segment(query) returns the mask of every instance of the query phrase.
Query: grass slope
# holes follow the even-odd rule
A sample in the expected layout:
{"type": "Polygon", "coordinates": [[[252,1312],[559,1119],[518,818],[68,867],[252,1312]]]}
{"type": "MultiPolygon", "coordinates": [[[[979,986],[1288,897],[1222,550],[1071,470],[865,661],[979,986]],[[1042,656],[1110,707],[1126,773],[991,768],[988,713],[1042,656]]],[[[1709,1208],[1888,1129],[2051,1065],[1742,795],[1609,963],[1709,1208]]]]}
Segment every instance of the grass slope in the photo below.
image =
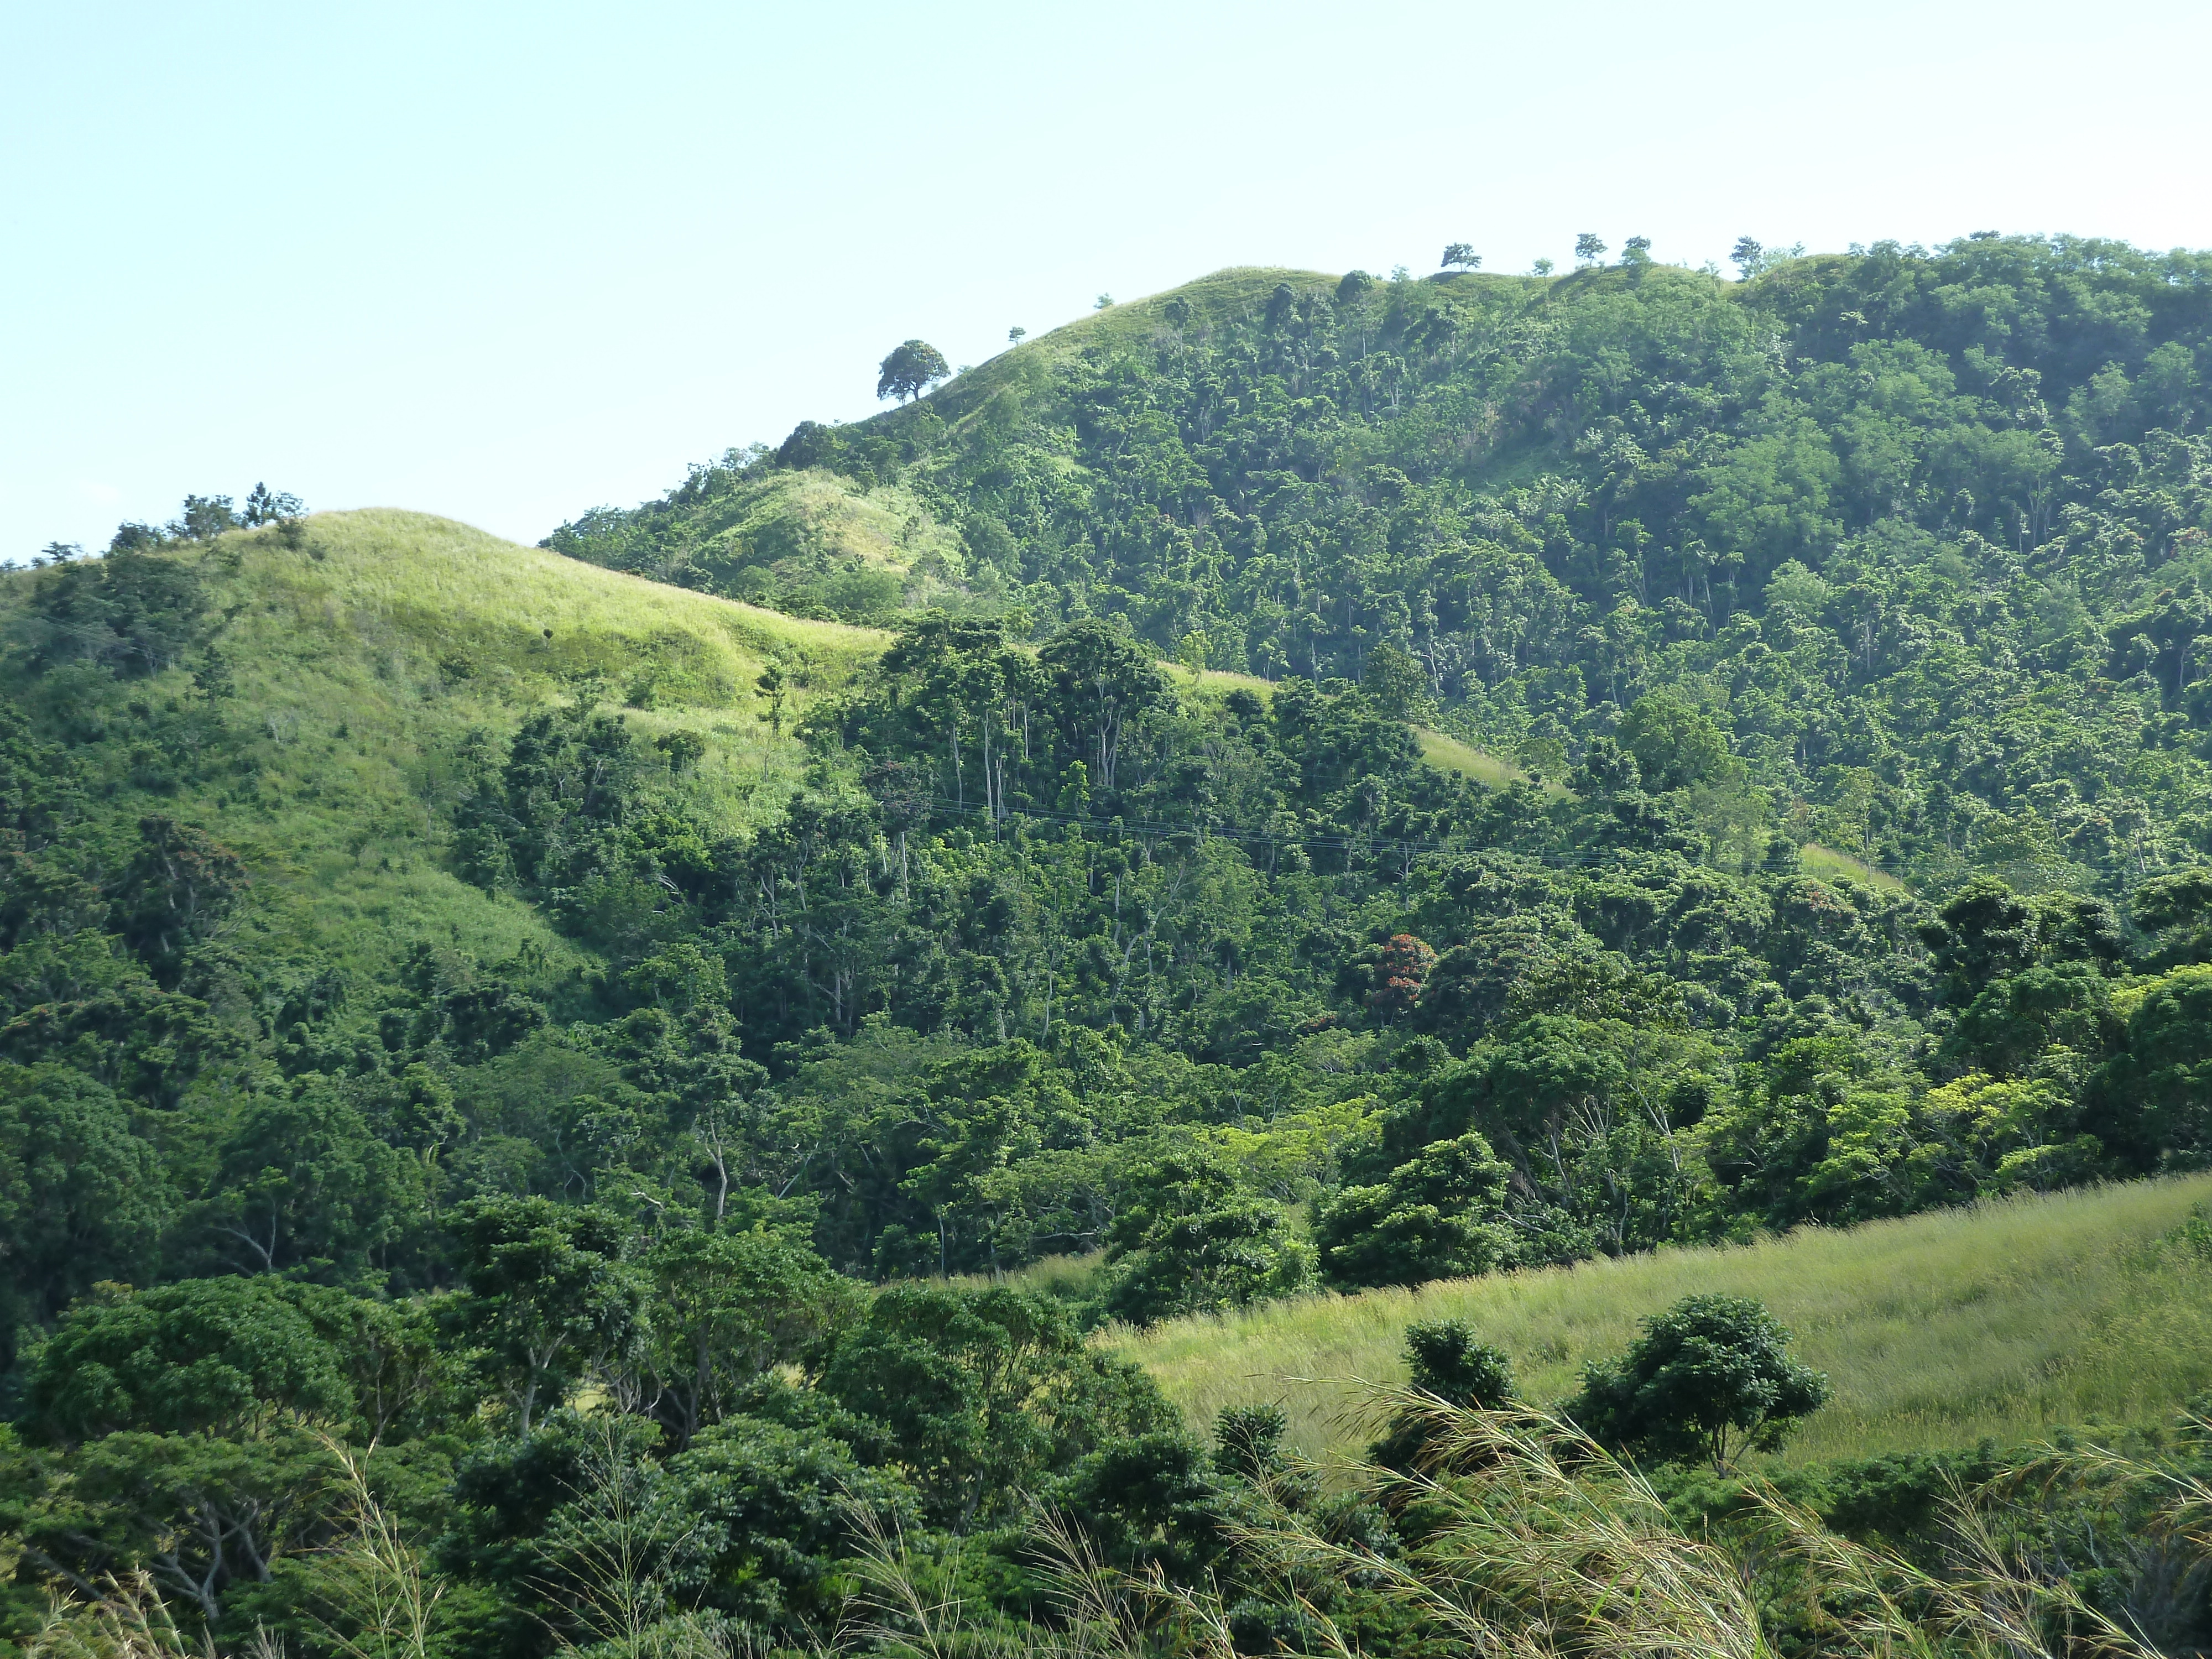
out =
{"type": "Polygon", "coordinates": [[[1903,891],[1906,884],[1899,878],[1852,855],[1814,842],[1807,842],[1799,849],[1803,867],[1809,873],[1829,879],[1841,875],[1874,888],[1892,891],[1903,891]]]}
{"type": "MultiPolygon", "coordinates": [[[[707,738],[707,756],[679,787],[717,825],[736,831],[779,806],[798,784],[805,758],[789,723],[808,699],[840,684],[888,638],[870,630],[801,620],[590,566],[424,514],[371,510],[315,515],[304,550],[288,550],[273,532],[234,534],[200,553],[225,624],[214,642],[234,675],[233,715],[251,719],[252,773],[146,799],[145,805],[194,821],[241,854],[254,883],[234,944],[278,955],[313,950],[354,964],[384,959],[423,938],[496,961],[530,944],[556,963],[577,953],[520,900],[485,894],[443,870],[437,804],[456,781],[455,754],[476,730],[503,738],[532,708],[564,696],[574,675],[597,671],[642,737],[686,726],[707,738]],[[753,682],[771,659],[783,663],[796,687],[781,739],[771,732],[753,682]]],[[[38,576],[23,571],[0,581],[0,612],[12,609],[38,576]]],[[[160,696],[159,682],[117,693],[117,702],[160,696]]]]}
{"type": "MultiPolygon", "coordinates": [[[[1528,775],[1502,757],[1441,732],[1422,727],[1417,731],[1422,757],[1431,767],[1464,775],[1490,788],[1502,788],[1515,781],[1529,781],[1528,775]]],[[[1565,794],[1565,787],[1553,783],[1546,786],[1548,793],[1565,794]]]]}
{"type": "Polygon", "coordinates": [[[1753,1247],[1700,1249],[1362,1295],[1304,1298],[1221,1318],[1187,1319],[1107,1340],[1152,1373],[1196,1425],[1207,1425],[1219,1407],[1280,1398],[1291,1413],[1293,1441],[1310,1453],[1346,1449],[1368,1437],[1347,1416],[1358,1379],[1402,1380],[1401,1332],[1413,1320],[1458,1316],[1510,1355],[1527,1397],[1546,1402],[1571,1392],[1585,1362],[1614,1356],[1635,1337],[1638,1321],[1693,1292],[1723,1292],[1759,1297],[1794,1330],[1802,1357],[1832,1377],[1836,1396],[1790,1443],[1787,1462],[1971,1444],[1984,1436],[2016,1444],[2061,1423],[2158,1421],[2212,1381],[2212,1261],[2154,1243],[2212,1194],[2212,1176],[2201,1175],[1996,1204],[1834,1231],[1808,1230],[1753,1247]]]}

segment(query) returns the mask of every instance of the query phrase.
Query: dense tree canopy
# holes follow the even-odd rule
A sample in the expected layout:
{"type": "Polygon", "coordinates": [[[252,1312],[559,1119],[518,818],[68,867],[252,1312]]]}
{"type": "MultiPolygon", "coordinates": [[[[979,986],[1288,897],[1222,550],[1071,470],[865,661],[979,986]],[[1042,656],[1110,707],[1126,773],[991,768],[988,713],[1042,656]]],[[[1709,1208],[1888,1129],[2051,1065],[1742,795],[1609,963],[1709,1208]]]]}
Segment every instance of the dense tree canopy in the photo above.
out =
{"type": "MultiPolygon", "coordinates": [[[[1607,253],[1593,234],[1565,276],[1222,277],[1027,343],[930,395],[943,360],[885,361],[896,410],[702,469],[665,501],[565,526],[559,550],[809,614],[882,623],[830,663],[798,624],[716,605],[744,667],[710,684],[656,636],[611,672],[503,616],[469,637],[340,571],[286,497],[192,497],[175,524],[9,577],[0,726],[0,1307],[15,1430],[0,1438],[0,1524],[21,1542],[19,1591],[145,1566],[193,1620],[332,1651],[314,1574],[359,1506],[332,1446],[375,1449],[372,1481],[445,1584],[443,1650],[521,1658],[615,1639],[592,1565],[626,1550],[658,1613],[775,1647],[808,1646],[850,1598],[866,1528],[907,1529],[1006,1609],[1045,1605],[1017,1529],[1034,1502],[1062,1504],[1121,1570],[1224,1575],[1240,1651],[1314,1651],[1316,1610],[1395,1642],[1361,1582],[1293,1606],[1240,1555],[1259,1516],[1294,1513],[1389,1560],[1425,1524],[1308,1480],[1265,1402],[1237,1404],[1207,1447],[1087,1334],[1325,1287],[1410,1285],[2199,1166],[2212,1154],[2212,742],[2204,261],[2086,241],[1989,239],[1807,259],[1740,247],[1740,283],[1607,253]],[[359,643],[331,708],[283,702],[313,617],[359,643]],[[319,849],[280,846],[263,821],[286,777],[345,831],[319,849]],[[243,672],[240,641],[283,600],[281,648],[243,672]],[[374,710],[404,741],[373,757],[351,730],[374,710]],[[281,557],[300,585],[264,593],[248,574],[281,557]]],[[[1644,1460],[1731,1460],[1820,1403],[1758,1310],[1700,1302],[1589,1376],[1583,1425],[1644,1460]]],[[[1511,1371],[1474,1329],[1416,1327],[1414,1380],[1452,1410],[1510,1406],[1511,1371]]],[[[1415,1412],[1378,1425],[1401,1469],[1427,1444],[1415,1412]]]]}

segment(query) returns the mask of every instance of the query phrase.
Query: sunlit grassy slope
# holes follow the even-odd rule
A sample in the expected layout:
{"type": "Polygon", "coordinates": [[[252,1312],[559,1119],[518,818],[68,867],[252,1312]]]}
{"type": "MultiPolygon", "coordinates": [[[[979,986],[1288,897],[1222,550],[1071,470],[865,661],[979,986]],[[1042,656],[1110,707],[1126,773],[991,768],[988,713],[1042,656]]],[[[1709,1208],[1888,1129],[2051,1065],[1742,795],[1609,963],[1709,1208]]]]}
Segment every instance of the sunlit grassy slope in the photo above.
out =
{"type": "MultiPolygon", "coordinates": [[[[303,548],[289,550],[274,532],[232,535],[201,553],[224,624],[214,643],[233,675],[233,718],[250,720],[252,769],[147,800],[201,824],[242,854],[253,880],[252,902],[234,945],[245,951],[323,952],[345,963],[386,957],[422,939],[499,960],[528,940],[556,963],[574,953],[526,905],[460,883],[443,868],[437,805],[460,785],[459,753],[475,731],[501,740],[532,709],[568,696],[574,675],[595,671],[605,677],[605,694],[645,739],[680,726],[702,732],[709,748],[696,774],[675,783],[717,825],[737,830],[788,798],[804,763],[789,719],[884,646],[884,635],[800,620],[599,568],[425,514],[374,510],[315,515],[303,548]],[[782,662],[796,689],[779,739],[753,683],[770,659],[782,662]]],[[[0,583],[0,610],[13,606],[31,575],[0,583]]],[[[160,697],[160,684],[120,695],[160,697]]]]}
{"type": "MultiPolygon", "coordinates": [[[[1504,757],[1458,738],[1425,727],[1414,728],[1423,761],[1439,770],[1458,774],[1491,788],[1501,788],[1516,781],[1528,781],[1528,775],[1504,757]]],[[[1188,670],[1170,666],[1167,671],[1178,685],[1190,686],[1205,695],[1220,697],[1239,689],[1250,690],[1264,698],[1272,696],[1273,684],[1258,677],[1208,669],[1194,676],[1188,670]]]]}
{"type": "Polygon", "coordinates": [[[1527,775],[1501,757],[1440,732],[1424,729],[1417,732],[1423,759],[1434,768],[1462,775],[1491,787],[1501,788],[1516,781],[1527,781],[1527,775]]]}
{"type": "Polygon", "coordinates": [[[1796,1332],[1799,1352],[1832,1379],[1835,1400],[1808,1423],[1784,1455],[1790,1462],[1972,1443],[1984,1436],[2020,1443],[2057,1424],[2158,1421],[2212,1381],[2212,1262],[2154,1243],[2212,1193],[2211,1175],[2005,1202],[1838,1231],[1809,1230],[1754,1247],[1683,1250],[1560,1269],[1272,1304],[1233,1317],[1184,1320],[1107,1340],[1146,1368],[1200,1427],[1224,1405],[1281,1399],[1291,1411],[1296,1443],[1315,1453],[1359,1444],[1367,1436],[1345,1416],[1357,1393],[1348,1379],[1402,1380],[1402,1329],[1413,1319],[1460,1316],[1511,1356],[1526,1398],[1547,1403],[1571,1391],[1584,1362],[1616,1355],[1635,1337],[1638,1321],[1695,1291],[1757,1297],[1796,1332]]]}
{"type": "Polygon", "coordinates": [[[831,471],[815,469],[775,471],[753,488],[732,493],[701,526],[711,538],[702,550],[709,556],[758,547],[780,558],[799,555],[874,564],[901,571],[932,553],[959,556],[959,533],[935,517],[925,500],[896,484],[878,483],[865,488],[831,471]]]}
{"type": "Polygon", "coordinates": [[[1844,876],[1880,890],[1904,891],[1905,884],[1898,878],[1851,855],[1819,844],[1808,842],[1799,849],[1803,867],[1808,873],[1826,878],[1844,876]]]}

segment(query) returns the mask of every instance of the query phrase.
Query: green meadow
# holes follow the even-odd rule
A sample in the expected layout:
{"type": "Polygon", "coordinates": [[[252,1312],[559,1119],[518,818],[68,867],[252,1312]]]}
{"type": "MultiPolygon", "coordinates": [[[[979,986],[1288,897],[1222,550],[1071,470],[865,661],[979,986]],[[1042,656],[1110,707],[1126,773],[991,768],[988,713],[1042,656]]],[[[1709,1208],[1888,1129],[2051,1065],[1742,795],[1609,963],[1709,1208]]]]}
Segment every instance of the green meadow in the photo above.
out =
{"type": "Polygon", "coordinates": [[[1220,1407],[1279,1400],[1289,1412],[1292,1442],[1311,1455],[1352,1451],[1370,1437],[1358,1411],[1363,1382],[1403,1382],[1402,1329],[1412,1321],[1456,1316],[1510,1354],[1526,1398],[1548,1403],[1571,1392],[1585,1362],[1616,1356],[1636,1335],[1638,1322],[1691,1293],[1727,1292],[1760,1299],[1795,1332],[1798,1353],[1832,1378],[1834,1400],[1807,1422],[1782,1456],[1792,1463],[1977,1443],[2024,1443],[2061,1425],[2160,1422],[2212,1382],[2212,1261],[2162,1239],[2212,1194],[2212,1175],[2197,1176],[2018,1199],[1836,1231],[1809,1228],[1747,1247],[1672,1249],[1624,1259],[1354,1295],[1313,1297],[1109,1334],[1105,1340],[1151,1372],[1194,1424],[1209,1424],[1220,1407]]]}

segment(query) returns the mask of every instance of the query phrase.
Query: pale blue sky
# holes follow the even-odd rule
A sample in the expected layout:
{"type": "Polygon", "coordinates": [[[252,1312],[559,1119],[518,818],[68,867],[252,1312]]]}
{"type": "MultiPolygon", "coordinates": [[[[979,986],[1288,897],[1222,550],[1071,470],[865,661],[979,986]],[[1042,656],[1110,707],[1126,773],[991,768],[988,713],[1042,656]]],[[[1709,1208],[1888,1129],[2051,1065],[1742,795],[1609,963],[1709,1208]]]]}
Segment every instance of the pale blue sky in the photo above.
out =
{"type": "Polygon", "coordinates": [[[1577,231],[1649,235],[1660,258],[1719,261],[1739,234],[1822,250],[1886,237],[1931,242],[1979,228],[2108,234],[2156,247],[2212,245],[2203,83],[2212,10],[2200,3],[1522,4],[742,5],[4,3],[0,42],[0,556],[20,561],[52,538],[100,545],[121,518],[165,519],[187,489],[242,495],[258,478],[323,507],[397,504],[447,514],[524,540],[599,502],[632,503],[681,479],[685,461],[873,408],[874,363],[897,340],[920,334],[960,364],[1082,313],[1102,289],[1128,299],[1229,264],[1430,270],[1446,240],[1469,240],[1494,270],[1568,258],[1577,231]]]}

